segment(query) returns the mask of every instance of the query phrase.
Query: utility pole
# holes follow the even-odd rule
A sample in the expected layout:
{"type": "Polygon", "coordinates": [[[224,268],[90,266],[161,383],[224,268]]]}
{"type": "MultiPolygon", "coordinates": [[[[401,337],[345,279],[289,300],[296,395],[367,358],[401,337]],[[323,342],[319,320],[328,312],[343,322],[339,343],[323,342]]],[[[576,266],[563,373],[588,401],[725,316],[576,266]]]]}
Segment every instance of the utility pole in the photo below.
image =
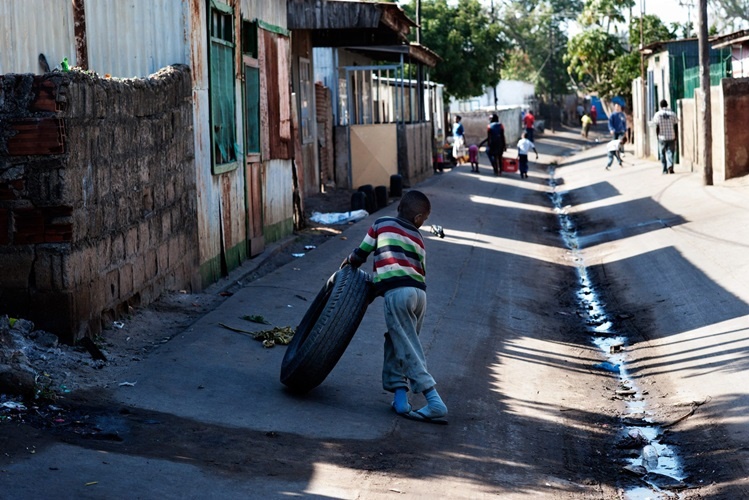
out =
{"type": "MultiPolygon", "coordinates": [[[[498,97],[497,90],[498,84],[495,84],[493,89],[494,105],[494,110],[497,111],[498,109],[498,97]]],[[[495,21],[494,0],[491,0],[491,19],[494,24],[495,21]]],[[[495,53],[493,64],[495,64],[493,68],[496,74],[497,71],[497,57],[495,53]]]]}
{"type": "Polygon", "coordinates": [[[554,32],[553,13],[550,17],[550,57],[549,61],[550,69],[549,87],[550,91],[550,102],[551,116],[550,114],[551,130],[553,134],[555,130],[554,124],[557,112],[554,100],[554,62],[554,32]]]}
{"type": "Polygon", "coordinates": [[[694,0],[679,0],[679,6],[687,8],[688,19],[687,24],[687,31],[684,35],[685,38],[689,38],[691,33],[692,28],[691,23],[691,9],[695,7],[694,0]]]}
{"type": "Polygon", "coordinates": [[[421,45],[421,0],[416,0],[416,22],[417,26],[416,35],[416,43],[421,45]]]}
{"type": "Polygon", "coordinates": [[[644,28],[645,0],[641,0],[640,5],[640,59],[641,87],[640,94],[641,122],[641,136],[639,139],[641,146],[641,153],[643,157],[648,156],[649,152],[646,148],[648,133],[648,119],[646,106],[647,100],[646,92],[647,88],[645,68],[644,39],[644,28]]]}
{"type": "Polygon", "coordinates": [[[700,0],[698,15],[698,22],[699,26],[698,33],[700,78],[700,86],[703,97],[699,111],[702,136],[702,143],[703,147],[700,156],[703,167],[703,179],[705,186],[713,186],[712,151],[711,106],[710,71],[707,7],[707,0],[700,0]]]}

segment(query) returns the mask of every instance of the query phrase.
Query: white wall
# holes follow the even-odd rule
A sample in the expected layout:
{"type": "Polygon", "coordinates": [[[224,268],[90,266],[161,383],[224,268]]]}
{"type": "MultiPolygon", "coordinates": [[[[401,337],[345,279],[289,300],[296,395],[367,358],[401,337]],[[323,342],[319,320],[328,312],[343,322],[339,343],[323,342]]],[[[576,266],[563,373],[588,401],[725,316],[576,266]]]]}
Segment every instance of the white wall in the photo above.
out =
{"type": "MultiPolygon", "coordinates": [[[[513,80],[503,80],[496,86],[497,100],[496,107],[516,106],[525,107],[529,100],[533,98],[535,94],[535,88],[532,83],[513,80]]],[[[495,109],[494,89],[489,87],[485,89],[485,94],[468,99],[457,101],[451,98],[450,105],[450,113],[456,113],[474,111],[481,109],[495,109]]]]}

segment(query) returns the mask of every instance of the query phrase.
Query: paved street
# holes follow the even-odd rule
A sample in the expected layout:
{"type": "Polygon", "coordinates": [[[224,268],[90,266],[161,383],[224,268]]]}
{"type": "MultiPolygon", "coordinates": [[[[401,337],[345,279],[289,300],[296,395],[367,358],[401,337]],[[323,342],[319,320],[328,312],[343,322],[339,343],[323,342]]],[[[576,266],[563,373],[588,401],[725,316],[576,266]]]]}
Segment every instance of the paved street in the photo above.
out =
{"type": "Polygon", "coordinates": [[[625,464],[640,464],[641,448],[616,447],[631,430],[640,428],[662,457],[653,471],[691,488],[679,491],[680,498],[747,498],[746,451],[749,447],[746,383],[749,304],[748,280],[749,182],[741,179],[712,187],[703,187],[701,173],[677,169],[675,175],[661,175],[661,165],[624,155],[625,165],[606,171],[605,138],[584,140],[574,130],[543,134],[536,143],[542,158],[532,163],[528,180],[510,172],[495,178],[484,154],[479,175],[464,166],[436,175],[417,187],[431,198],[433,211],[424,229],[427,248],[428,313],[421,337],[430,367],[450,412],[448,427],[408,421],[394,414],[380,383],[383,323],[382,298],[373,302],[346,353],[322,385],[305,396],[291,395],[278,381],[284,348],[264,349],[253,338],[222,328],[219,323],[249,328],[242,315],[262,315],[275,326],[296,326],[312,299],[377,216],[395,213],[396,203],[352,226],[339,237],[246,286],[177,337],[128,370],[123,380],[136,383],[86,395],[82,412],[118,439],[91,439],[84,436],[24,429],[33,449],[11,449],[0,462],[4,498],[466,498],[548,499],[671,498],[652,486],[667,479],[624,472],[625,464]],[[431,223],[444,226],[444,240],[428,232],[431,223]]]}

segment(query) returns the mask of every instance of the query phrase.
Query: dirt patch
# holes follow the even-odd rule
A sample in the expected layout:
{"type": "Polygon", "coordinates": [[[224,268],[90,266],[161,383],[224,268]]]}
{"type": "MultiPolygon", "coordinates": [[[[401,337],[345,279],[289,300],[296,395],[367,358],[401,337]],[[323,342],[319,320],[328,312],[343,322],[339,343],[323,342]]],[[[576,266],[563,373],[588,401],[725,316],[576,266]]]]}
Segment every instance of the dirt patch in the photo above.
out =
{"type": "MultiPolygon", "coordinates": [[[[0,324],[0,380],[5,366],[6,372],[23,379],[0,387],[1,404],[18,398],[22,395],[32,399],[60,400],[77,390],[99,389],[112,387],[123,382],[119,377],[125,368],[144,359],[152,351],[159,348],[203,316],[217,307],[238,288],[267,274],[277,268],[293,261],[296,255],[321,245],[331,238],[337,238],[346,226],[320,224],[309,220],[313,212],[328,213],[345,212],[350,210],[352,190],[336,189],[305,198],[305,227],[277,249],[262,257],[262,263],[251,272],[228,286],[214,286],[199,294],[176,290],[165,293],[155,302],[146,307],[130,309],[128,315],[104,327],[101,335],[75,346],[59,344],[53,334],[37,330],[31,322],[21,321],[11,327],[9,319],[0,324]]],[[[10,415],[13,404],[6,408],[0,407],[0,417],[10,415]]]]}

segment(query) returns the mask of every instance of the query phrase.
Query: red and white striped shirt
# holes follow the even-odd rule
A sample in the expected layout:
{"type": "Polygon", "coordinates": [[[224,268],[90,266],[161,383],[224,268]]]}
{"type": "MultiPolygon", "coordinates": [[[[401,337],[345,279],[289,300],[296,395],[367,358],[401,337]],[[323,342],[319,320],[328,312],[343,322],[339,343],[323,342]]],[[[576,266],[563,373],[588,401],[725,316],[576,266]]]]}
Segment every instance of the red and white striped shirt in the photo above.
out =
{"type": "Polygon", "coordinates": [[[378,218],[369,229],[360,246],[353,251],[349,258],[349,262],[355,266],[362,265],[373,251],[374,259],[373,265],[374,277],[373,281],[378,295],[384,294],[388,290],[406,286],[415,287],[426,290],[425,276],[426,272],[425,263],[426,256],[424,243],[418,228],[405,219],[390,216],[378,218]]]}

